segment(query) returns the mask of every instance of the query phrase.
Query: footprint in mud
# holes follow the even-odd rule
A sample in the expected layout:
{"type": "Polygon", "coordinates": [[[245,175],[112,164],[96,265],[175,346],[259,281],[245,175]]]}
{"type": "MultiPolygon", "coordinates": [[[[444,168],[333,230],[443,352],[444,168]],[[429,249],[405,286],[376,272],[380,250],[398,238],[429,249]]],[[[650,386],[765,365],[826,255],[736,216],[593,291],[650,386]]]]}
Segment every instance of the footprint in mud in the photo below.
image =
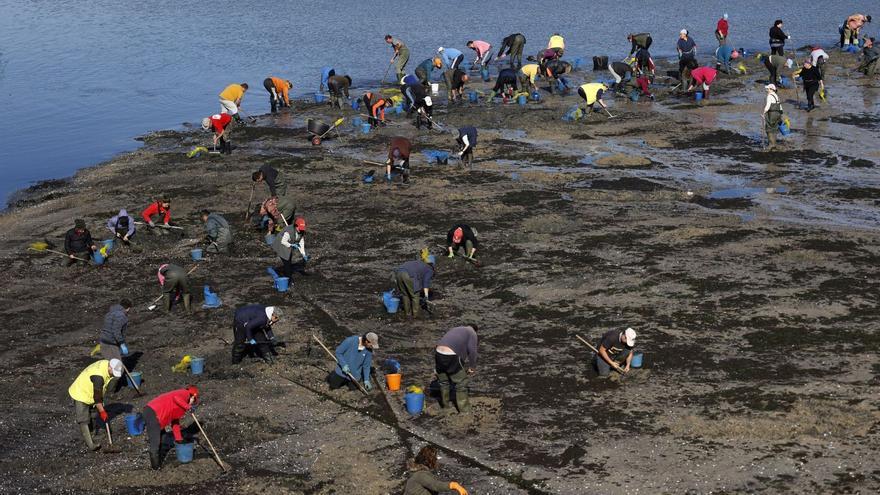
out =
{"type": "Polygon", "coordinates": [[[469,431],[473,432],[484,433],[497,429],[500,425],[501,399],[486,397],[471,398],[472,412],[464,414],[453,412],[445,414],[436,402],[426,407],[425,414],[433,420],[439,422],[450,436],[455,436],[456,433],[463,434],[469,431]]]}

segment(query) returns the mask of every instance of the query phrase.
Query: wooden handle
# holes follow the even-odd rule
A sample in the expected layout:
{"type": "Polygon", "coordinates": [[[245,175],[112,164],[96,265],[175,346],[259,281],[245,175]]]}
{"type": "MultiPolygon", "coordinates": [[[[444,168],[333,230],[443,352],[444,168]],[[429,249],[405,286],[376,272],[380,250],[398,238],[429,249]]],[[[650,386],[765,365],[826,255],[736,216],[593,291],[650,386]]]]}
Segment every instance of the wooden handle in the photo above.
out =
{"type": "Polygon", "coordinates": [[[224,472],[228,471],[228,466],[220,459],[219,455],[213,445],[197,418],[195,413],[191,413],[194,420],[198,428],[208,443],[211,449],[218,464],[224,472]]]}
{"type": "MultiPolygon", "coordinates": [[[[313,334],[312,337],[339,366],[339,362],[335,355],[313,334]]],[[[346,374],[352,382],[354,382],[359,389],[366,395],[368,395],[368,393],[358,381],[354,377],[350,372],[346,372],[346,374]]]]}

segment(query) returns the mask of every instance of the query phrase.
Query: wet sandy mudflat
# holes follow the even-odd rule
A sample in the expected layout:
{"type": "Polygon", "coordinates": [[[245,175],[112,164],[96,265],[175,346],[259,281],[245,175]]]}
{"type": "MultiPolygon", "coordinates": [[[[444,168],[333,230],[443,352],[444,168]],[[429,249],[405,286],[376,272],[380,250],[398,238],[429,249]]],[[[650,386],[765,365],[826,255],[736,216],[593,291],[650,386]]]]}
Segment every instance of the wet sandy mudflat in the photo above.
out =
{"type": "Polygon", "coordinates": [[[312,148],[304,128],[304,116],[337,117],[327,107],[298,103],[293,115],[261,116],[256,124],[235,130],[235,154],[187,159],[184,153],[206,139],[194,131],[161,131],[145,137],[142,149],[28,192],[0,220],[3,319],[7,329],[0,350],[2,421],[1,492],[62,493],[400,493],[405,479],[405,461],[427,441],[443,447],[441,475],[480,493],[874,493],[880,488],[878,384],[878,265],[880,261],[878,87],[861,78],[847,78],[856,61],[838,56],[829,80],[831,103],[809,114],[793,110],[794,90],[783,91],[795,132],[775,154],[760,150],[761,71],[722,79],[702,107],[659,87],[657,101],[632,103],[621,97],[612,104],[615,120],[596,115],[587,122],[563,122],[560,117],[578,98],[550,96],[530,105],[460,105],[437,112],[437,120],[450,126],[476,125],[482,132],[473,170],[429,163],[421,150],[452,148],[451,135],[417,130],[401,115],[387,128],[366,136],[344,124],[341,137],[312,148]],[[162,472],[151,472],[142,437],[126,437],[122,413],[147,402],[126,388],[112,396],[114,438],[121,454],[86,453],[75,427],[67,386],[87,363],[107,306],[123,295],[135,300],[129,333],[130,366],[143,373],[148,397],[193,382],[202,388],[201,420],[233,471],[224,475],[201,447],[193,464],[179,465],[171,453],[162,472]],[[331,366],[319,348],[308,343],[313,333],[333,346],[348,334],[376,331],[383,341],[375,361],[394,358],[403,365],[404,385],[429,385],[432,373],[432,347],[447,328],[473,322],[481,326],[480,361],[471,389],[475,404],[473,417],[437,417],[433,399],[425,414],[411,419],[402,409],[402,392],[360,397],[356,392],[328,391],[322,380],[331,366]],[[310,228],[308,276],[297,277],[292,292],[277,294],[265,269],[276,261],[260,235],[243,222],[253,171],[265,162],[283,170],[310,228]],[[74,218],[86,218],[96,237],[104,237],[103,222],[121,206],[137,211],[163,192],[173,197],[175,220],[188,229],[180,235],[137,234],[144,252],[118,250],[104,267],[62,269],[56,258],[27,252],[28,243],[47,238],[57,243],[74,218]],[[413,257],[423,245],[437,251],[456,220],[478,227],[483,245],[479,269],[458,259],[439,258],[433,315],[413,322],[384,312],[380,302],[391,268],[413,257]],[[203,207],[224,213],[236,229],[232,255],[209,259],[191,276],[199,305],[203,283],[219,292],[224,307],[168,316],[145,309],[158,292],[154,272],[161,262],[189,265],[190,241],[201,236],[195,213],[203,207]],[[232,309],[244,303],[279,304],[286,312],[277,334],[289,343],[273,367],[249,359],[239,366],[229,365],[232,309]],[[597,378],[577,333],[594,342],[603,331],[635,327],[646,366],[621,380],[597,378]],[[416,145],[411,184],[362,183],[363,159],[380,161],[390,136],[412,136],[416,145]],[[170,371],[185,353],[207,358],[206,373],[195,378],[170,371]]]}

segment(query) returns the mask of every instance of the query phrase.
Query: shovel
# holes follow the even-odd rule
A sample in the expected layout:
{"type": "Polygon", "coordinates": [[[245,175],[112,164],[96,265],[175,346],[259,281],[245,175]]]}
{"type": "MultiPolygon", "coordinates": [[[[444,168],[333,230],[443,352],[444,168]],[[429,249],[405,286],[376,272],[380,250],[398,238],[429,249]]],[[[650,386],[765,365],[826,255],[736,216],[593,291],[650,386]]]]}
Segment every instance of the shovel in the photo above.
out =
{"type": "Polygon", "coordinates": [[[248,203],[248,205],[245,212],[244,221],[246,222],[249,218],[251,214],[251,208],[254,195],[255,191],[256,184],[255,182],[252,186],[252,191],[251,189],[250,197],[248,203]]]}
{"type": "Polygon", "coordinates": [[[201,433],[204,437],[208,443],[213,453],[215,459],[218,464],[224,472],[228,472],[232,467],[222,461],[212,443],[205,431],[202,427],[195,414],[196,413],[192,413],[192,417],[201,433]]]}
{"type": "Polygon", "coordinates": [[[138,395],[141,396],[143,395],[137,383],[132,377],[127,367],[126,367],[123,362],[123,369],[126,375],[131,383],[134,387],[138,395]]]}
{"type": "MultiPolygon", "coordinates": [[[[66,257],[69,257],[69,255],[65,253],[55,250],[49,248],[47,243],[43,242],[35,242],[30,245],[28,249],[33,251],[40,252],[48,252],[66,257]]],[[[88,262],[89,260],[74,256],[73,259],[80,260],[78,261],[88,262]]]]}
{"type": "MultiPolygon", "coordinates": [[[[339,366],[339,361],[333,353],[313,334],[312,337],[339,366]]],[[[362,385],[357,381],[351,373],[345,373],[348,377],[358,388],[363,394],[369,396],[368,392],[364,389],[362,385]]]]}
{"type": "MultiPolygon", "coordinates": [[[[321,135],[320,134],[319,139],[323,139],[327,134],[335,129],[344,122],[344,118],[339,118],[339,119],[335,121],[331,127],[325,132],[321,135]]],[[[339,136],[338,130],[337,132],[337,136],[339,136]]]]}
{"type": "Polygon", "coordinates": [[[119,453],[122,451],[113,445],[112,437],[110,428],[108,423],[105,422],[105,426],[108,439],[108,444],[107,448],[103,449],[102,452],[110,454],[113,453],[119,453]]]}

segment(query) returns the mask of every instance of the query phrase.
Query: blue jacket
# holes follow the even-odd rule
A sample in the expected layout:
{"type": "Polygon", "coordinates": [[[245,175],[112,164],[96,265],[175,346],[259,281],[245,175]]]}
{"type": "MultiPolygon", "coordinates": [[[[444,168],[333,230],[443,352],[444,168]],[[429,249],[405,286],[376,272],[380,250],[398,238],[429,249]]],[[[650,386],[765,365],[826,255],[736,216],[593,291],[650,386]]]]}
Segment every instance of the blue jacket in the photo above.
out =
{"type": "Polygon", "coordinates": [[[117,304],[111,307],[105,317],[104,323],[100,337],[100,342],[105,344],[118,345],[125,343],[125,331],[127,327],[128,320],[127,315],[124,309],[121,305],[117,304]]]}
{"type": "Polygon", "coordinates": [[[461,51],[453,48],[444,48],[440,55],[444,62],[447,67],[451,67],[451,65],[458,56],[463,55],[461,51]]]}
{"type": "Polygon", "coordinates": [[[322,87],[327,87],[329,77],[335,76],[335,71],[332,67],[328,66],[322,67],[321,84],[322,87]]]}
{"type": "Polygon", "coordinates": [[[269,323],[266,313],[266,306],[257,304],[240,307],[234,312],[234,327],[244,329],[246,340],[250,340],[254,338],[254,332],[267,327],[269,323]]]}
{"type": "Polygon", "coordinates": [[[404,271],[411,277],[413,284],[413,288],[415,291],[419,291],[425,288],[430,288],[434,270],[430,265],[419,260],[412,260],[414,261],[409,261],[400,266],[396,271],[404,271]]]}
{"type": "Polygon", "coordinates": [[[433,58],[428,58],[421,63],[417,66],[417,70],[422,69],[426,72],[427,76],[426,76],[428,80],[430,80],[434,71],[433,58]]]}
{"type": "Polygon", "coordinates": [[[342,371],[342,366],[348,365],[352,376],[356,379],[362,379],[364,383],[370,382],[370,373],[372,358],[372,351],[366,348],[359,350],[358,347],[360,336],[352,336],[347,338],[336,348],[335,355],[339,363],[334,371],[341,377],[348,378],[346,374],[342,371]]]}

